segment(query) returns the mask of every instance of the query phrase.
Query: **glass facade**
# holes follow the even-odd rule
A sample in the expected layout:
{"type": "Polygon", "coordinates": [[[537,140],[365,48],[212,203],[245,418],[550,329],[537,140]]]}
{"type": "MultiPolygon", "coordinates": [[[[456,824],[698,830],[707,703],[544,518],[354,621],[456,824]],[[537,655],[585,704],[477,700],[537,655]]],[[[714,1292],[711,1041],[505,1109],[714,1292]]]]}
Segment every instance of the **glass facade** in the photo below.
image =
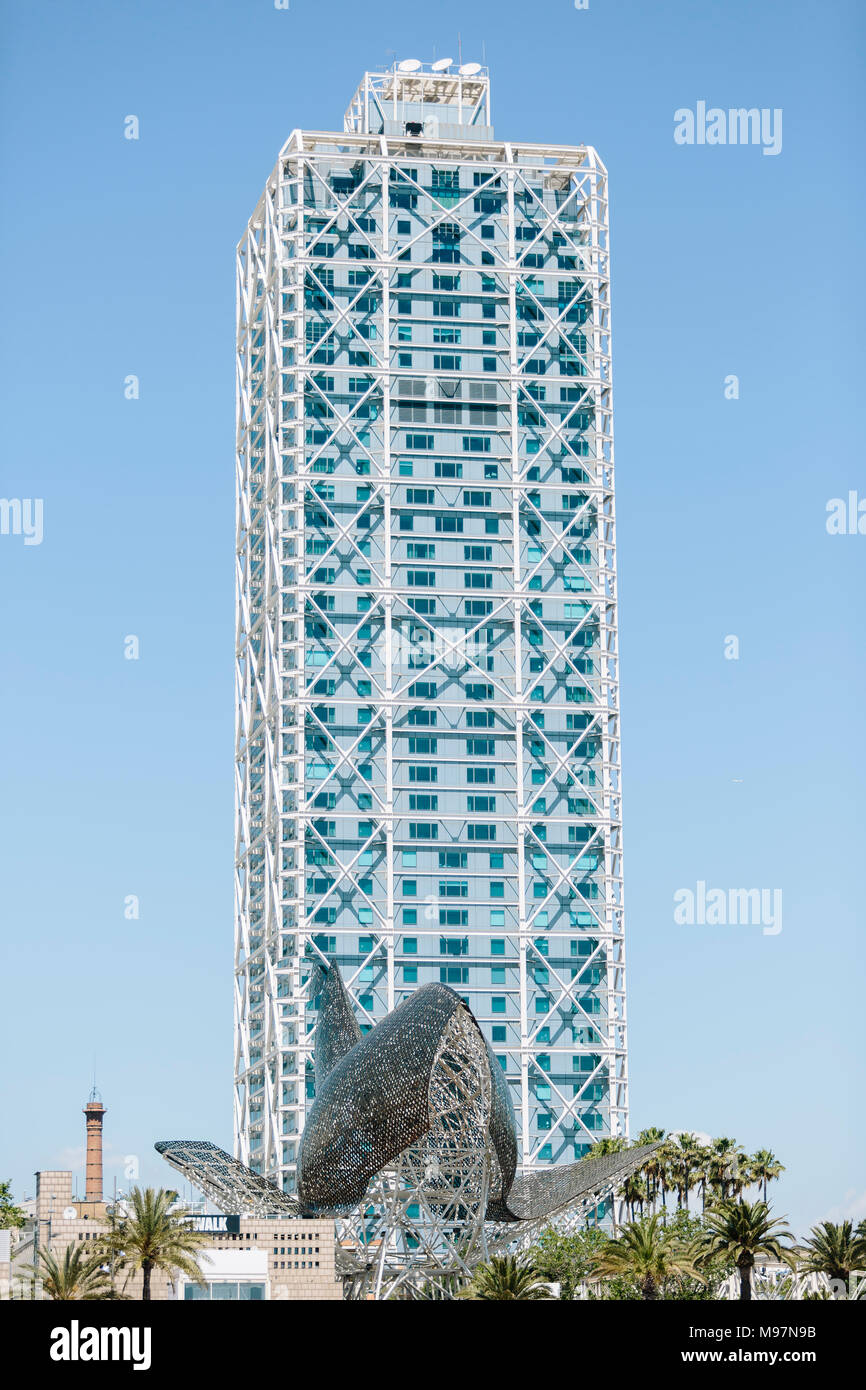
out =
{"type": "Polygon", "coordinates": [[[262,1282],[221,1280],[217,1281],[208,1281],[204,1288],[188,1281],[184,1286],[184,1301],[264,1301],[266,1296],[266,1285],[262,1282]]]}
{"type": "Polygon", "coordinates": [[[463,996],[485,1030],[512,1086],[526,1166],[574,1160],[602,1135],[627,1132],[618,689],[606,171],[591,147],[503,146],[492,139],[487,76],[367,74],[339,135],[295,132],[286,145],[238,251],[238,356],[236,1122],[238,1156],[293,1191],[297,1140],[313,1090],[309,1043],[316,1012],[307,985],[315,958],[336,956],[363,1025],[373,1023],[419,984],[441,980],[463,996]]]}

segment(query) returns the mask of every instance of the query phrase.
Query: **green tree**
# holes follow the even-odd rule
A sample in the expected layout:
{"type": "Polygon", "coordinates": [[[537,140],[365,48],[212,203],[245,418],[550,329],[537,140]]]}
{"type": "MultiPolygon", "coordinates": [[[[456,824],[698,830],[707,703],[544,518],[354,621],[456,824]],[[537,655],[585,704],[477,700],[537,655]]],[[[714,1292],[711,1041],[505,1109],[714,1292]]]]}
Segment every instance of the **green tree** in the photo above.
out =
{"type": "Polygon", "coordinates": [[[689,1209],[689,1194],[697,1179],[701,1161],[701,1145],[692,1133],[683,1132],[673,1137],[668,1147],[668,1159],[672,1182],[677,1191],[677,1207],[689,1209]]]}
{"type": "Polygon", "coordinates": [[[662,1201],[662,1208],[661,1212],[663,1223],[667,1224],[667,1195],[676,1191],[676,1182],[675,1137],[669,1133],[658,1151],[660,1162],[659,1187],[662,1201]]]}
{"type": "Polygon", "coordinates": [[[550,1226],[543,1231],[529,1253],[540,1278],[560,1285],[560,1300],[574,1300],[577,1287],[591,1275],[595,1258],[603,1247],[607,1245],[609,1237],[597,1227],[590,1227],[569,1236],[550,1226]]]}
{"type": "Polygon", "coordinates": [[[189,1214],[185,1209],[173,1210],[178,1194],[168,1189],[134,1188],[129,1195],[130,1210],[119,1219],[104,1240],[103,1248],[117,1260],[118,1268],[131,1272],[141,1269],[143,1278],[142,1300],[149,1301],[151,1297],[151,1276],[154,1269],[162,1270],[171,1275],[178,1270],[201,1286],[207,1284],[193,1256],[207,1243],[207,1236],[194,1230],[189,1223],[189,1214]]]}
{"type": "Polygon", "coordinates": [[[608,1136],[595,1142],[584,1156],[584,1160],[590,1160],[626,1150],[629,1146],[628,1140],[620,1136],[608,1136]]]}
{"type": "Polygon", "coordinates": [[[855,1233],[852,1221],[848,1220],[838,1224],[824,1222],[812,1228],[811,1234],[798,1252],[798,1268],[801,1272],[825,1274],[829,1279],[842,1281],[847,1287],[851,1273],[858,1270],[866,1270],[866,1236],[860,1234],[861,1226],[855,1233]]]}
{"type": "Polygon", "coordinates": [[[696,1152],[694,1176],[696,1186],[700,1186],[702,1213],[707,1209],[707,1192],[710,1181],[711,1147],[704,1144],[699,1144],[696,1152]]]}
{"type": "Polygon", "coordinates": [[[667,1233],[690,1251],[700,1271],[700,1280],[685,1274],[674,1276],[665,1286],[664,1296],[666,1300],[693,1301],[705,1301],[717,1299],[722,1286],[730,1276],[735,1267],[730,1257],[720,1254],[710,1257],[706,1255],[703,1248],[706,1232],[702,1218],[691,1214],[681,1207],[670,1218],[667,1225],[667,1233]]]}
{"type": "Polygon", "coordinates": [[[492,1257],[488,1262],[477,1267],[472,1282],[459,1296],[472,1301],[496,1301],[509,1300],[538,1301],[551,1299],[552,1295],[544,1285],[534,1264],[529,1261],[508,1255],[492,1257]]]}
{"type": "Polygon", "coordinates": [[[722,1198],[707,1210],[704,1219],[706,1230],[706,1251],[707,1255],[726,1254],[732,1258],[738,1269],[740,1278],[740,1299],[745,1302],[752,1299],[752,1273],[756,1256],[764,1256],[779,1260],[788,1260],[790,1253],[783,1248],[782,1242],[794,1239],[781,1220],[771,1217],[768,1205],[761,1201],[750,1203],[741,1198],[722,1198]]]}
{"type": "Polygon", "coordinates": [[[711,1187],[718,1198],[725,1200],[732,1194],[738,1183],[742,1187],[740,1179],[740,1168],[744,1155],[734,1139],[724,1137],[712,1140],[708,1157],[708,1179],[711,1187]]]}
{"type": "Polygon", "coordinates": [[[26,1267],[26,1273],[41,1280],[43,1290],[50,1301],[91,1301],[111,1299],[113,1295],[108,1275],[104,1267],[105,1256],[96,1252],[91,1244],[82,1241],[68,1244],[60,1257],[48,1250],[40,1250],[37,1265],[26,1267]]]}
{"type": "Polygon", "coordinates": [[[700,1283],[704,1280],[696,1251],[663,1226],[661,1216],[656,1214],[643,1221],[630,1223],[616,1240],[611,1240],[595,1259],[594,1272],[601,1278],[632,1278],[639,1286],[643,1300],[657,1300],[663,1297],[665,1285],[676,1276],[686,1276],[700,1283]]]}
{"type": "MultiPolygon", "coordinates": [[[[655,1212],[660,1182],[664,1167],[663,1150],[659,1149],[650,1155],[642,1166],[640,1171],[646,1181],[648,1196],[654,1213],[655,1212]]],[[[651,1127],[640,1132],[636,1141],[636,1145],[642,1146],[650,1144],[659,1144],[665,1139],[666,1133],[663,1129],[656,1127],[651,1127]]]]}
{"type": "Polygon", "coordinates": [[[647,1196],[647,1185],[639,1171],[624,1178],[620,1189],[622,1197],[628,1209],[630,1220],[635,1221],[635,1206],[640,1207],[642,1216],[647,1196]]]}
{"type": "Polygon", "coordinates": [[[14,1204],[12,1197],[10,1181],[0,1181],[0,1229],[21,1228],[26,1220],[26,1214],[23,1209],[14,1204]]]}
{"type": "Polygon", "coordinates": [[[650,1127],[641,1131],[635,1141],[635,1146],[642,1146],[663,1141],[666,1136],[666,1131],[658,1127],[650,1127]]]}
{"type": "Polygon", "coordinates": [[[762,1184],[763,1201],[767,1203],[767,1192],[768,1182],[777,1179],[785,1169],[773,1153],[766,1149],[760,1149],[746,1161],[749,1172],[749,1183],[762,1184]]]}

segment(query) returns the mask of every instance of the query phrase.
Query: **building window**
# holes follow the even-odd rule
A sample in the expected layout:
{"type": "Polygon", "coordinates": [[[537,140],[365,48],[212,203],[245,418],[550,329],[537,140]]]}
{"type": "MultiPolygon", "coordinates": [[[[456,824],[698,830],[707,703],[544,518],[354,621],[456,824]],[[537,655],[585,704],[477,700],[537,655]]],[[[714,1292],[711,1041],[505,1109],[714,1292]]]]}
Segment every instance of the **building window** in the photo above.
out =
{"type": "Polygon", "coordinates": [[[191,1283],[184,1284],[184,1301],[199,1301],[203,1300],[222,1301],[261,1301],[265,1299],[265,1284],[247,1281],[208,1281],[206,1289],[191,1283]]]}

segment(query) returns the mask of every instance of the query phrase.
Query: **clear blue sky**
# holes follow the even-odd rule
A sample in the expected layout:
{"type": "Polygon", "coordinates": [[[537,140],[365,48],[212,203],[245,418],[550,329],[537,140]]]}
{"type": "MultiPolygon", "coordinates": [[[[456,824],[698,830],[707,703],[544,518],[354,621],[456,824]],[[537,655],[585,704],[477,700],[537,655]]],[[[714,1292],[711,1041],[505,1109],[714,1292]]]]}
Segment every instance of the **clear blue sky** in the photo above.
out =
{"type": "Polygon", "coordinates": [[[294,126],[336,129],[362,71],[398,57],[455,53],[490,63],[497,134],[508,139],[595,143],[611,171],[632,1124],[690,1128],[773,1149],[789,1168],[776,1196],[798,1228],[842,1211],[864,1215],[863,725],[865,536],[828,536],[825,503],[866,485],[861,434],[863,357],[854,339],[863,314],[863,6],[838,0],[595,0],[581,13],[570,0],[339,4],[294,0],[286,13],[265,0],[110,0],[32,5],[3,4],[4,455],[0,495],[44,499],[44,543],[0,535],[2,621],[3,1109],[0,1175],[31,1194],[35,1168],[80,1165],[85,1104],[94,1066],[108,1109],[109,1185],[121,1154],[139,1154],[143,1180],[170,1177],[150,1146],[157,1137],[207,1136],[230,1147],[232,1046],[233,462],[234,247],[284,138],[294,126]],[[674,110],[697,104],[783,108],[783,151],[675,145],[674,110]],[[672,894],[701,880],[713,887],[782,888],[784,928],[677,926],[672,894]],[[140,661],[123,660],[125,635],[139,636],[140,661]],[[141,400],[123,400],[128,373],[141,378],[141,400]],[[140,117],[140,141],[122,138],[126,115],[140,117]],[[740,400],[724,399],[725,375],[740,377],[740,400]],[[140,897],[140,920],[124,920],[127,894],[140,897]],[[740,637],[740,660],[724,659],[726,635],[740,637]]]}

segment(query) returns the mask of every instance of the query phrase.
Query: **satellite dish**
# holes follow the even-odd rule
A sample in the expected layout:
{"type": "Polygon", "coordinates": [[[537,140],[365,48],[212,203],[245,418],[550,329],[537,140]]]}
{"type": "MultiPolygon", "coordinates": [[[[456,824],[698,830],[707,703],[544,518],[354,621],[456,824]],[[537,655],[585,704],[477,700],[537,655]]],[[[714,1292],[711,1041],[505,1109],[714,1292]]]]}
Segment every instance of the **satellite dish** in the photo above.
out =
{"type": "Polygon", "coordinates": [[[76,1208],[70,1206],[65,1208],[62,1213],[62,1219],[67,1220],[73,1220],[76,1218],[77,1214],[76,1208]]]}
{"type": "Polygon", "coordinates": [[[416,72],[421,69],[422,64],[419,60],[413,59],[408,59],[400,62],[398,66],[398,71],[408,73],[416,72]]]}
{"type": "Polygon", "coordinates": [[[453,63],[453,58],[445,58],[432,63],[432,71],[437,72],[442,72],[448,69],[453,63]]]}
{"type": "Polygon", "coordinates": [[[459,73],[464,76],[473,76],[477,74],[481,71],[481,64],[474,62],[473,62],[462,65],[459,69],[459,73]]]}

